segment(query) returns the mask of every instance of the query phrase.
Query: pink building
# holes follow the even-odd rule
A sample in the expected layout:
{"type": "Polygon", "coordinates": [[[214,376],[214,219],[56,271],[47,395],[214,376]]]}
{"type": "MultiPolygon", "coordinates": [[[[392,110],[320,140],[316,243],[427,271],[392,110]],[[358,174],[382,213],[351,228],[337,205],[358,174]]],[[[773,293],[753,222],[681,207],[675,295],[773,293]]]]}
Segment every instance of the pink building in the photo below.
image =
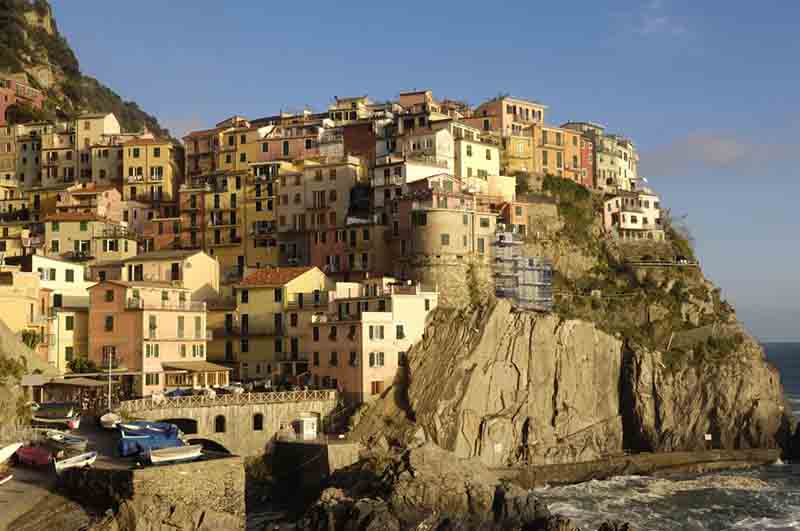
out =
{"type": "Polygon", "coordinates": [[[44,100],[44,94],[38,90],[31,87],[15,79],[7,78],[2,78],[0,81],[0,126],[7,125],[7,112],[10,107],[19,103],[26,104],[41,110],[44,100]]]}
{"type": "Polygon", "coordinates": [[[418,284],[404,284],[388,277],[367,279],[361,283],[340,282],[328,295],[329,307],[327,314],[321,313],[311,317],[312,336],[308,346],[312,350],[310,371],[315,385],[339,389],[348,403],[361,403],[380,396],[397,378],[407,363],[407,353],[414,343],[421,340],[428,314],[438,305],[438,292],[418,284]]]}
{"type": "Polygon", "coordinates": [[[206,346],[208,335],[206,328],[206,303],[192,301],[189,288],[176,287],[174,283],[149,281],[128,282],[107,280],[90,287],[89,338],[89,358],[103,368],[109,367],[118,370],[124,391],[130,396],[145,396],[170,389],[227,385],[229,369],[206,362],[206,346]]]}
{"type": "Polygon", "coordinates": [[[371,273],[381,275],[390,273],[392,266],[390,258],[388,244],[390,229],[384,225],[369,222],[314,231],[311,237],[310,248],[311,265],[319,268],[333,279],[350,281],[363,279],[371,273]]]}
{"type": "Polygon", "coordinates": [[[98,186],[92,183],[88,184],[84,183],[71,186],[60,194],[55,208],[59,214],[66,213],[79,213],[94,214],[101,217],[118,222],[122,221],[123,215],[120,192],[114,186],[98,186]]]}

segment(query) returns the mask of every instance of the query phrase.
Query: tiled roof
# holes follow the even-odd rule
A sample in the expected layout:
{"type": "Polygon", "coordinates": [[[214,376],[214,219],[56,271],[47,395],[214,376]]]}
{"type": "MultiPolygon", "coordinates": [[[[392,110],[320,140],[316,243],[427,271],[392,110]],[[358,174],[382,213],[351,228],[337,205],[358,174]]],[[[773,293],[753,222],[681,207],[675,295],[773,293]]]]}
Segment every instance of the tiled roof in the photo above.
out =
{"type": "Polygon", "coordinates": [[[278,267],[272,268],[262,269],[251,274],[244,278],[239,285],[244,287],[251,286],[272,286],[283,285],[291,281],[305,273],[311,271],[315,267],[278,267]]]}
{"type": "Polygon", "coordinates": [[[105,280],[88,287],[87,289],[93,289],[102,285],[103,284],[113,284],[131,288],[144,287],[163,288],[167,288],[184,291],[191,291],[187,288],[184,288],[181,284],[168,281],[132,281],[110,280],[105,280]]]}
{"type": "Polygon", "coordinates": [[[66,212],[49,215],[42,221],[102,221],[112,223],[114,222],[94,213],[66,212]]]}

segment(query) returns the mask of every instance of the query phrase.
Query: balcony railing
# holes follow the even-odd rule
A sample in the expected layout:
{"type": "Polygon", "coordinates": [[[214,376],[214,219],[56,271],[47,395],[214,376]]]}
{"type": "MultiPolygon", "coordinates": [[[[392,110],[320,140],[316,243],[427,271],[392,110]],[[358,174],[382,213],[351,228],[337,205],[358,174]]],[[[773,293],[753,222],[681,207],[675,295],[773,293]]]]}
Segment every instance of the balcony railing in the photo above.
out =
{"type": "Polygon", "coordinates": [[[167,301],[151,302],[136,298],[130,298],[126,300],[126,309],[151,310],[166,310],[197,311],[206,311],[206,302],[201,302],[189,301],[181,302],[167,301]]]}
{"type": "Polygon", "coordinates": [[[283,362],[307,362],[311,359],[309,353],[297,352],[282,352],[276,354],[278,361],[283,362]]]}

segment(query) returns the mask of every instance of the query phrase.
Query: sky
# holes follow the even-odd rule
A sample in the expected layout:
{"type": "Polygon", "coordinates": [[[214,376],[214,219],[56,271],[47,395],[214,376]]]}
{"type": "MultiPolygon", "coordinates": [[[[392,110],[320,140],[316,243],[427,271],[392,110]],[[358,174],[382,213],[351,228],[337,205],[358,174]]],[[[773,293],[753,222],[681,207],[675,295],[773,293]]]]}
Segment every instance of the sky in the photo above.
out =
{"type": "Polygon", "coordinates": [[[337,96],[369,95],[374,100],[395,99],[400,91],[429,88],[437,98],[450,97],[476,104],[502,92],[548,104],[547,121],[557,125],[568,120],[596,121],[632,138],[639,148],[641,173],[662,196],[662,203],[690,226],[705,274],[720,287],[750,331],[762,340],[800,339],[800,250],[799,239],[800,173],[795,155],[800,151],[800,31],[800,2],[764,0],[755,4],[738,0],[677,1],[665,0],[586,2],[481,1],[323,2],[138,0],[134,6],[91,0],[52,0],[58,25],[78,56],[82,69],[157,117],[175,135],[210,125],[236,114],[252,118],[309,107],[321,111],[337,96]]]}

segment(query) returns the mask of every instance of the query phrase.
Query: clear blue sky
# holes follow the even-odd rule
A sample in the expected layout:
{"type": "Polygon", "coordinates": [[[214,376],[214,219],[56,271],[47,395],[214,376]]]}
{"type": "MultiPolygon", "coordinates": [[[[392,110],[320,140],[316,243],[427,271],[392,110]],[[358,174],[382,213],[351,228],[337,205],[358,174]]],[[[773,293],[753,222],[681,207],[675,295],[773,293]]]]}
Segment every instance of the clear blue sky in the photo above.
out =
{"type": "Polygon", "coordinates": [[[77,53],[83,69],[156,116],[176,134],[212,124],[234,114],[255,117],[306,106],[322,110],[333,96],[367,94],[374,99],[394,98],[400,90],[431,88],[437,97],[459,98],[475,103],[502,92],[538,100],[550,105],[549,121],[593,120],[631,136],[640,148],[642,171],[677,215],[687,215],[706,274],[720,285],[752,332],[761,338],[800,338],[799,224],[800,178],[795,154],[800,151],[800,31],[800,3],[792,1],[725,1],[493,2],[451,1],[364,2],[144,1],[124,5],[94,0],[53,0],[58,25],[77,53]]]}

